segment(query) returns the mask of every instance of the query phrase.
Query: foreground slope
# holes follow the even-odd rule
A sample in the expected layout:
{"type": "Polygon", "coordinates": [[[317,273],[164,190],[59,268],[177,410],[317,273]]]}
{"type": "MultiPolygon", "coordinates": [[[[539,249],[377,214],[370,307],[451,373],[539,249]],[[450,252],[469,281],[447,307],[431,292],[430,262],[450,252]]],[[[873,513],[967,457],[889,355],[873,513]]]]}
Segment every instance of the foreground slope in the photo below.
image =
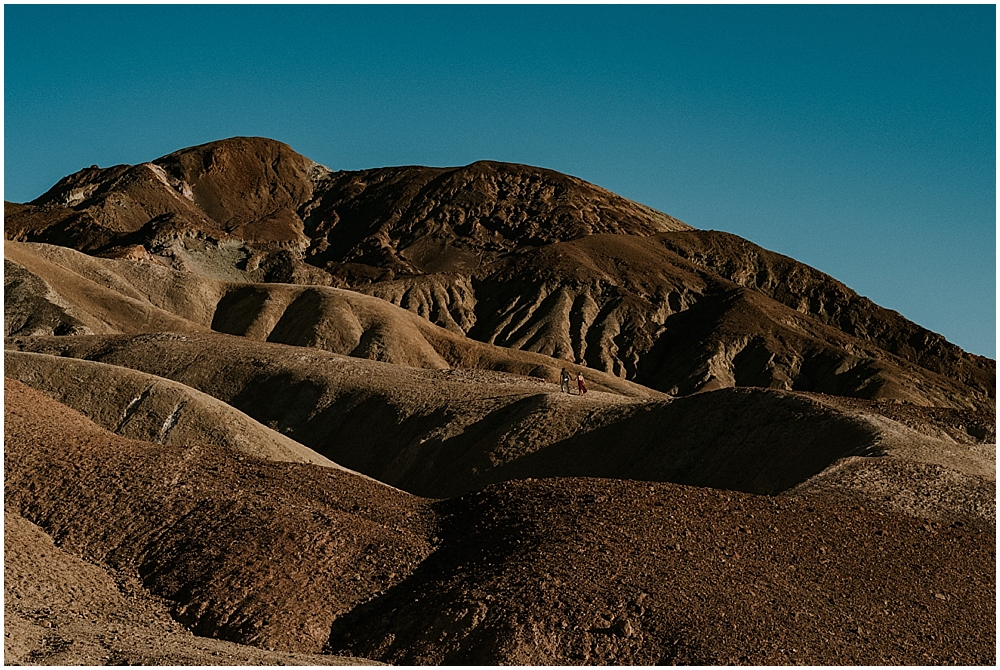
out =
{"type": "Polygon", "coordinates": [[[424,663],[613,664],[768,665],[791,664],[874,664],[994,662],[994,550],[991,533],[845,507],[657,484],[602,480],[507,482],[449,503],[452,511],[442,532],[444,544],[405,584],[335,622],[329,649],[369,654],[394,663],[424,663]],[[426,636],[426,620],[442,633],[426,636]],[[966,556],[951,553],[961,547],[972,552],[966,556]]]}
{"type": "Polygon", "coordinates": [[[541,663],[628,663],[994,664],[995,552],[987,529],[976,524],[943,524],[853,507],[650,483],[580,479],[511,482],[448,501],[429,502],[329,468],[234,457],[217,449],[155,445],[118,438],[54,401],[13,381],[6,384],[5,494],[8,508],[56,539],[61,550],[128,577],[167,602],[176,618],[199,634],[292,651],[345,652],[398,663],[536,664],[541,663]]]}
{"type": "Polygon", "coordinates": [[[38,527],[16,513],[4,512],[4,665],[354,665],[371,663],[363,659],[314,654],[276,652],[194,635],[171,618],[166,604],[148,593],[136,581],[89,563],[54,545],[53,540],[38,527]]]}
{"type": "Polygon", "coordinates": [[[208,445],[178,447],[128,440],[104,431],[81,415],[16,382],[5,383],[5,499],[7,506],[57,539],[60,547],[93,563],[104,564],[140,581],[155,594],[172,601],[172,615],[196,634],[287,650],[317,651],[324,645],[332,619],[403,578],[432,548],[425,501],[332,467],[264,461],[208,445]]]}

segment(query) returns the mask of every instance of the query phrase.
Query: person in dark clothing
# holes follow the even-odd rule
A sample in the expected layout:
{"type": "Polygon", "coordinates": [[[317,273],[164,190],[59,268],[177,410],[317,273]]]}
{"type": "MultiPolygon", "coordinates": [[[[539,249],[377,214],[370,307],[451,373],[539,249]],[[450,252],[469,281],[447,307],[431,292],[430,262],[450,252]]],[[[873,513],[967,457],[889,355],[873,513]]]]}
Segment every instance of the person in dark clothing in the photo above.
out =
{"type": "Polygon", "coordinates": [[[570,393],[570,375],[564,367],[561,372],[561,383],[560,388],[561,392],[570,393]]]}
{"type": "Polygon", "coordinates": [[[579,395],[585,395],[587,392],[587,390],[582,372],[579,372],[577,376],[578,390],[579,388],[579,395]]]}

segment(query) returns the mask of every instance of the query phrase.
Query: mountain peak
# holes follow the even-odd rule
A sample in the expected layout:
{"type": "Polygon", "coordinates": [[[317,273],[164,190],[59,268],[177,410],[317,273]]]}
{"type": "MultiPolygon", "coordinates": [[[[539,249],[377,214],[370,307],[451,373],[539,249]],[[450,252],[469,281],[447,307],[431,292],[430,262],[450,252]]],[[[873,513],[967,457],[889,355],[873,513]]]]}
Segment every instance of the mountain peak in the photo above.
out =
{"type": "MultiPolygon", "coordinates": [[[[334,172],[276,140],[260,137],[233,137],[182,149],[140,165],[85,169],[63,179],[31,205],[69,209],[64,216],[47,216],[45,228],[58,228],[62,240],[68,227],[88,229],[73,237],[78,248],[91,254],[124,244],[142,244],[151,251],[182,237],[199,236],[250,244],[274,244],[303,253],[305,262],[336,274],[344,263],[372,267],[376,273],[411,274],[470,267],[517,250],[602,233],[645,235],[691,228],[674,218],[572,176],[544,168],[485,160],[455,168],[400,167],[334,172]]],[[[20,230],[24,216],[6,217],[7,234],[35,241],[50,241],[50,235],[38,229],[20,230]]]]}

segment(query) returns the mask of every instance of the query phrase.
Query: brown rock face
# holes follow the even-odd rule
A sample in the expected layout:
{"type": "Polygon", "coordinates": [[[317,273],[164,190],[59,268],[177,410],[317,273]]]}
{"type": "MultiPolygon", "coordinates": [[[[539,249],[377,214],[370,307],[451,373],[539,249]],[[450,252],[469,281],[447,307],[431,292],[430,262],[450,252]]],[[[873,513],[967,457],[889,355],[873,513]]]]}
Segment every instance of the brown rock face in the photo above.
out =
{"type": "Polygon", "coordinates": [[[119,258],[129,258],[229,280],[337,285],[362,291],[401,306],[463,337],[566,360],[677,395],[738,385],[814,391],[870,399],[901,399],[925,405],[990,409],[995,407],[995,362],[968,354],[939,336],[862,297],[829,276],[729,234],[696,230],[666,215],[569,176],[528,166],[481,161],[462,168],[402,167],[335,173],[275,141],[258,138],[235,138],[182,150],[143,165],[85,169],[64,179],[30,205],[7,205],[5,228],[8,239],[43,241],[119,258]]]}

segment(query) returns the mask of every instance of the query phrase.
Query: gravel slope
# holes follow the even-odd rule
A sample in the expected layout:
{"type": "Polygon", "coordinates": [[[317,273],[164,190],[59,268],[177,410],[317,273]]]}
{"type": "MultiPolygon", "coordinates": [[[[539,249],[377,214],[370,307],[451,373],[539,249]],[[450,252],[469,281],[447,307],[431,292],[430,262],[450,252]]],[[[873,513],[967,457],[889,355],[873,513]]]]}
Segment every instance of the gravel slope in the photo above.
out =
{"type": "Polygon", "coordinates": [[[313,654],[277,652],[194,635],[170,617],[168,603],[149,594],[134,579],[86,562],[54,545],[52,539],[39,528],[16,513],[4,511],[4,665],[311,665],[357,665],[374,663],[365,659],[313,654]]]}
{"type": "MultiPolygon", "coordinates": [[[[556,479],[509,482],[436,503],[339,471],[312,465],[267,462],[206,447],[184,448],[124,440],[93,425],[87,418],[18,383],[6,382],[5,496],[8,514],[20,515],[54,537],[60,549],[146,589],[169,607],[173,616],[195,633],[292,652],[347,654],[393,663],[586,664],[995,664],[995,529],[979,521],[942,523],[830,501],[779,498],[628,480],[556,479]]],[[[31,632],[11,653],[32,653],[31,632]]],[[[102,579],[78,563],[79,580],[102,579]]],[[[88,601],[104,617],[115,607],[88,601]]],[[[108,660],[82,652],[64,658],[108,660]]]]}

